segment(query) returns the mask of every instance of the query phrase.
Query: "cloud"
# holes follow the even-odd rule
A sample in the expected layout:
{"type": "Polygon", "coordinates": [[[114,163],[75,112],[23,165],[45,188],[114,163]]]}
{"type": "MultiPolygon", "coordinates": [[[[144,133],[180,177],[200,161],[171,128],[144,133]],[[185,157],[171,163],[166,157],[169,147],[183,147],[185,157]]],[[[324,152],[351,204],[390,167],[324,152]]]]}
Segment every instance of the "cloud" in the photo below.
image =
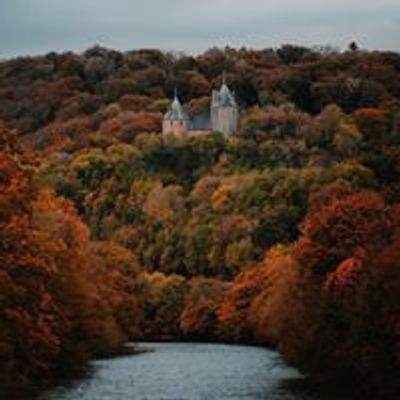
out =
{"type": "Polygon", "coordinates": [[[346,45],[350,40],[359,40],[362,46],[374,48],[390,48],[399,50],[400,27],[397,19],[400,12],[400,3],[396,0],[363,0],[296,0],[200,0],[145,0],[2,0],[0,19],[0,57],[22,54],[46,52],[52,50],[81,50],[96,43],[123,49],[142,47],[159,47],[163,49],[198,51],[214,45],[247,45],[259,47],[277,46],[282,43],[293,42],[309,45],[318,44],[346,45]]]}

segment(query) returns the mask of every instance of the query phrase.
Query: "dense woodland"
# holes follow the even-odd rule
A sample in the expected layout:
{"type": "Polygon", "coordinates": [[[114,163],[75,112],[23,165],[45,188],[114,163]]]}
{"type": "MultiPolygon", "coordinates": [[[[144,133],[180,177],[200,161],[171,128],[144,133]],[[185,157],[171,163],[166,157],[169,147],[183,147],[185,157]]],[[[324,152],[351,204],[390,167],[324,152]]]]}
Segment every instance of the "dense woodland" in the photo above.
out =
{"type": "Polygon", "coordinates": [[[276,347],[288,362],[320,378],[349,381],[376,398],[394,398],[399,389],[400,347],[400,54],[358,50],[355,46],[342,53],[329,48],[313,49],[287,45],[275,50],[211,49],[198,57],[143,49],[124,53],[96,47],[82,54],[64,53],[0,62],[0,333],[0,368],[3,380],[26,382],[77,367],[92,357],[118,352],[125,341],[143,339],[218,341],[261,344],[276,347]],[[219,133],[181,140],[160,136],[161,120],[175,87],[192,117],[208,111],[211,89],[220,85],[223,70],[241,108],[241,124],[239,133],[226,139],[219,133]]]}

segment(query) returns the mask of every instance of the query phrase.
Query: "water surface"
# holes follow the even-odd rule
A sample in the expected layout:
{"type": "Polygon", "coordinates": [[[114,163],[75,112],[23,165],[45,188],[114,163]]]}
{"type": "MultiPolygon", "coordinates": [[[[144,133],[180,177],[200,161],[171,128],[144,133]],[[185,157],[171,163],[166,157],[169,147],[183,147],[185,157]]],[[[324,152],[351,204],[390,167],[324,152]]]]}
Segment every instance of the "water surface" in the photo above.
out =
{"type": "Polygon", "coordinates": [[[296,370],[286,365],[276,352],[258,347],[206,344],[179,343],[144,343],[139,345],[140,350],[150,350],[139,354],[95,361],[91,365],[90,373],[84,378],[64,383],[41,392],[35,399],[42,400],[344,400],[343,395],[334,395],[330,389],[327,393],[321,393],[296,370]]]}

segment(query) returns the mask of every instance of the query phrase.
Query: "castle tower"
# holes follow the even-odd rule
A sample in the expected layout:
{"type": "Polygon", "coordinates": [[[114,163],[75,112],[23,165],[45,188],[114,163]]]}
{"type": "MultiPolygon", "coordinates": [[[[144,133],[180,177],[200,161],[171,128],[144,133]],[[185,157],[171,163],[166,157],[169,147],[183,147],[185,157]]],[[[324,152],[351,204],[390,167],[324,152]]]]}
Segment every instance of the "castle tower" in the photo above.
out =
{"type": "Polygon", "coordinates": [[[212,94],[211,115],[211,120],[212,130],[224,133],[226,135],[231,135],[237,131],[239,123],[239,112],[237,104],[233,95],[226,84],[224,75],[222,85],[219,91],[214,90],[212,94]]]}
{"type": "Polygon", "coordinates": [[[188,116],[184,110],[178,98],[176,90],[175,91],[175,96],[173,101],[168,111],[164,116],[163,121],[163,135],[170,135],[178,138],[182,138],[187,136],[189,129],[190,122],[188,116]]]}

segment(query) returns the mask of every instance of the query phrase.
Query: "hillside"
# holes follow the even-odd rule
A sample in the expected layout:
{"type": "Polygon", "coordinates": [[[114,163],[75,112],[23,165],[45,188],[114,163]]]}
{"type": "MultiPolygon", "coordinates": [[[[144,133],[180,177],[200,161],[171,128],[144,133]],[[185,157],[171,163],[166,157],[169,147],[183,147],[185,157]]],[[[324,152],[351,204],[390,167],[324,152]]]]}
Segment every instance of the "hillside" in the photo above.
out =
{"type": "Polygon", "coordinates": [[[9,60],[0,63],[0,90],[1,148],[0,181],[1,197],[0,300],[4,302],[0,327],[0,348],[4,350],[0,363],[12,380],[16,375],[28,380],[97,354],[116,352],[127,338],[223,341],[271,345],[277,348],[290,363],[324,378],[357,381],[361,390],[371,393],[385,386],[388,399],[398,390],[396,376],[400,366],[400,181],[400,54],[387,52],[317,50],[287,45],[277,49],[212,49],[196,57],[144,49],[124,53],[97,47],[80,54],[67,53],[9,60]],[[236,97],[241,113],[239,132],[227,137],[218,132],[180,140],[161,136],[161,121],[176,87],[190,116],[208,111],[211,89],[220,85],[223,72],[236,97]],[[84,350],[85,358],[71,352],[75,339],[84,350]],[[26,335],[25,347],[13,337],[26,335]],[[26,371],[26,359],[36,360],[26,371]],[[16,364],[9,361],[18,353],[16,364]]]}

